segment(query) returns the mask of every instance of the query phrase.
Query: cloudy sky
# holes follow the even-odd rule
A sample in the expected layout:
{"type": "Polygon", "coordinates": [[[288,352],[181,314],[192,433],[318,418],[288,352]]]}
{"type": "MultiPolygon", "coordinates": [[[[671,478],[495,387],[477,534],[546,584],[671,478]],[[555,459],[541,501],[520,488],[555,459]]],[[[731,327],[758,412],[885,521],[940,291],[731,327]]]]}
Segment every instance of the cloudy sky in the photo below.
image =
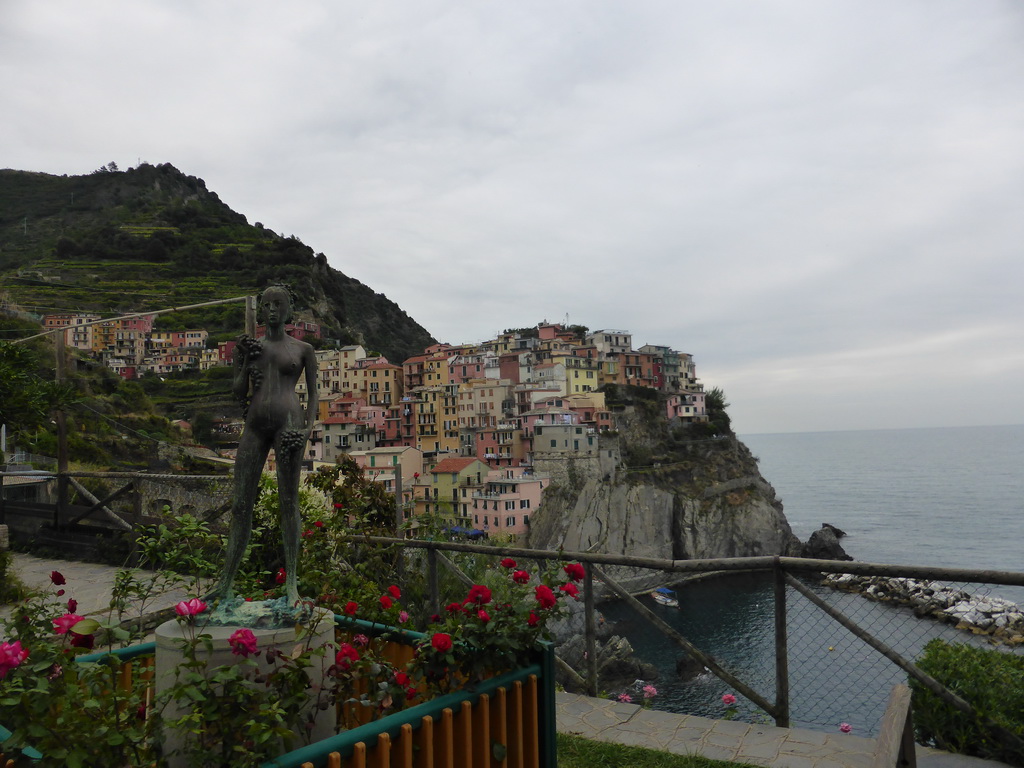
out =
{"type": "Polygon", "coordinates": [[[706,1],[666,0],[368,1],[4,0],[0,4],[0,167],[81,175],[112,160],[122,167],[166,162],[203,179],[228,205],[281,234],[298,236],[338,268],[396,301],[441,341],[477,341],[546,319],[632,331],[635,344],[665,343],[693,354],[704,383],[725,389],[739,433],[1011,423],[1024,423],[1024,10],[1019,0],[706,1]]]}

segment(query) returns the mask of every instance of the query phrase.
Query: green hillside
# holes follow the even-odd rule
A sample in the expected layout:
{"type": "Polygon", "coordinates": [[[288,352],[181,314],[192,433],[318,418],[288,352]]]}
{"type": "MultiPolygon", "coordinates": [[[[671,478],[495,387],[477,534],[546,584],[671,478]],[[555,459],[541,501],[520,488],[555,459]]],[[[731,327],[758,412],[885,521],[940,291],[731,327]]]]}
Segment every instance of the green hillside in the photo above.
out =
{"type": "MultiPolygon", "coordinates": [[[[330,267],[324,254],[315,254],[296,237],[283,237],[231,210],[198,178],[185,175],[171,165],[145,165],[123,172],[105,168],[86,176],[64,176],[0,169],[0,301],[39,316],[60,311],[93,310],[106,314],[153,310],[254,293],[271,283],[287,283],[306,305],[298,307],[300,318],[322,323],[325,336],[337,344],[358,343],[400,362],[434,341],[427,331],[384,295],[330,267]]],[[[157,329],[208,328],[214,341],[240,333],[243,323],[241,304],[227,305],[160,316],[157,329]]]]}

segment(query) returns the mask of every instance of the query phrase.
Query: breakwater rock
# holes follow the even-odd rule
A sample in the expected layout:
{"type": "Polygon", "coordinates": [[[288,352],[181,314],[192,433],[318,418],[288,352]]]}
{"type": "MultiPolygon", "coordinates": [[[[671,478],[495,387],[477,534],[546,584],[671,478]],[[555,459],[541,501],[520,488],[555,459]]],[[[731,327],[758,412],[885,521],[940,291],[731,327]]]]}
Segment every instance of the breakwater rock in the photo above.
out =
{"type": "Polygon", "coordinates": [[[823,581],[826,586],[860,594],[875,601],[911,607],[915,615],[921,618],[929,618],[955,625],[959,629],[979,635],[987,635],[995,642],[1010,645],[1024,644],[1024,611],[1015,603],[998,597],[974,596],[964,590],[937,582],[903,578],[846,574],[830,574],[823,581]]]}

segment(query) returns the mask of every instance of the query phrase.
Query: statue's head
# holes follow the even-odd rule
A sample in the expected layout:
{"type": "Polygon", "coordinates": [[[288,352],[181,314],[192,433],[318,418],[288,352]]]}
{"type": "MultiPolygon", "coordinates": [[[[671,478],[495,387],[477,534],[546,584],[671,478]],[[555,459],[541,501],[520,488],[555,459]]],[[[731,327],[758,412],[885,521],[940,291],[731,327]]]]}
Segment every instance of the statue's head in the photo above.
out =
{"type": "Polygon", "coordinates": [[[292,303],[290,291],[286,285],[274,285],[265,289],[260,298],[260,312],[265,323],[267,319],[268,309],[273,306],[278,314],[277,320],[283,324],[292,321],[292,303]]]}

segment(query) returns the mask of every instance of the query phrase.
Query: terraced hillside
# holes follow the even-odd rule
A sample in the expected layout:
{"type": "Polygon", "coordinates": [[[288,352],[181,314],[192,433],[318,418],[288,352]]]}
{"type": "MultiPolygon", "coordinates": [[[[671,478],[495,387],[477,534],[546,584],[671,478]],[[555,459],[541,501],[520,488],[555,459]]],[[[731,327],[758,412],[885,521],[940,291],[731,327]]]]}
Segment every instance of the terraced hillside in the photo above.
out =
{"type": "MultiPolygon", "coordinates": [[[[169,164],[156,166],[145,164],[124,172],[104,169],[86,176],[61,176],[0,169],[0,300],[36,315],[73,310],[93,310],[104,314],[143,311],[250,294],[271,283],[288,283],[298,296],[310,299],[299,316],[323,324],[326,336],[341,343],[358,342],[399,362],[433,341],[429,333],[386,297],[329,266],[325,254],[316,254],[296,237],[283,237],[229,208],[196,177],[186,175],[169,164]]],[[[168,330],[205,326],[214,340],[238,334],[244,321],[240,305],[227,305],[161,316],[156,328],[168,330]]]]}

